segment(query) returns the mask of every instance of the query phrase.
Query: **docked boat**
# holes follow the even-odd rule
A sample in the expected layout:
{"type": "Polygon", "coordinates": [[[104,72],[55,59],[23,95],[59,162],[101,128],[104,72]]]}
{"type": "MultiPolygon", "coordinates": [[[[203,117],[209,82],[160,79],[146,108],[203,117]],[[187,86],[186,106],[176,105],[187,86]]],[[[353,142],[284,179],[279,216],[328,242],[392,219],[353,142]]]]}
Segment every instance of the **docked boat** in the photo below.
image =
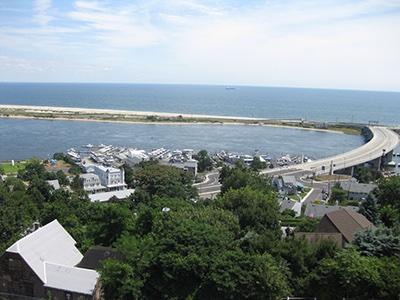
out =
{"type": "Polygon", "coordinates": [[[392,162],[387,163],[387,166],[392,167],[396,167],[396,165],[397,165],[395,161],[390,161],[392,162]]]}

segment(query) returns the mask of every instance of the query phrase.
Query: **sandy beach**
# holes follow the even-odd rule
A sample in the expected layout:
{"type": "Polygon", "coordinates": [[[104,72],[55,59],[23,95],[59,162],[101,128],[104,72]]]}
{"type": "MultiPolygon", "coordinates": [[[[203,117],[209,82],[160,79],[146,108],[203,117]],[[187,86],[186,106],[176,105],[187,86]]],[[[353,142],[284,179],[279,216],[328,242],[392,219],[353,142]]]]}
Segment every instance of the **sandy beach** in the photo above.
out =
{"type": "Polygon", "coordinates": [[[285,120],[256,118],[229,116],[206,115],[200,114],[192,114],[161,112],[139,111],[88,108],[66,107],[40,106],[16,105],[10,105],[0,104],[0,117],[4,118],[25,119],[59,120],[70,121],[98,122],[111,123],[140,124],[181,125],[235,125],[258,126],[263,126],[285,128],[303,130],[308,130],[343,134],[343,131],[308,127],[301,127],[301,119],[285,120]]]}

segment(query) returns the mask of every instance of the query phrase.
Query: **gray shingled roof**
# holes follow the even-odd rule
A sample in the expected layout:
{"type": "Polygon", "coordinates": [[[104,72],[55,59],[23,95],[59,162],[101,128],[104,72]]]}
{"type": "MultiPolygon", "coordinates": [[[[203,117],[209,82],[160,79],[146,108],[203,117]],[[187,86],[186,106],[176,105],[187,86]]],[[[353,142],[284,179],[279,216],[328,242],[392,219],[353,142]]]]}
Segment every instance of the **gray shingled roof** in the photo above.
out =
{"type": "Polygon", "coordinates": [[[366,184],[354,182],[341,182],[340,184],[343,190],[351,192],[356,193],[368,194],[374,190],[377,186],[376,184],[366,184]]]}
{"type": "Polygon", "coordinates": [[[309,217],[320,218],[329,213],[335,211],[347,208],[348,209],[357,212],[359,208],[355,206],[344,206],[332,205],[318,204],[308,203],[305,210],[304,215],[309,217]]]}

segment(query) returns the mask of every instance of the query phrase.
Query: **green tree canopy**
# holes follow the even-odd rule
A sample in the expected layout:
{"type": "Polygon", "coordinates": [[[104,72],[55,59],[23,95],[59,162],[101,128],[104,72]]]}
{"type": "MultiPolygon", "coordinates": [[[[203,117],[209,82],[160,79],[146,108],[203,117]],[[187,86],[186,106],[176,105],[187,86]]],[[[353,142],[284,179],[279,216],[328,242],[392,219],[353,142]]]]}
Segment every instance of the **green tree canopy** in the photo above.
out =
{"type": "Polygon", "coordinates": [[[343,190],[343,189],[338,182],[331,188],[330,202],[333,203],[337,202],[340,203],[344,202],[347,198],[347,192],[343,190]]]}
{"type": "Polygon", "coordinates": [[[136,198],[137,202],[141,202],[144,199],[151,199],[157,196],[162,197],[173,197],[185,199],[195,198],[197,195],[196,189],[192,185],[193,179],[190,174],[182,170],[169,166],[152,163],[143,164],[134,172],[134,181],[137,194],[140,198],[136,198]]]}
{"type": "Polygon", "coordinates": [[[353,242],[356,246],[360,253],[364,255],[381,257],[384,256],[395,256],[400,258],[400,236],[399,229],[396,230],[388,228],[382,227],[377,227],[379,228],[370,229],[359,232],[356,234],[353,242]]]}
{"type": "Polygon", "coordinates": [[[212,160],[206,150],[201,150],[195,155],[194,156],[194,160],[195,158],[198,162],[198,172],[203,172],[207,170],[211,170],[212,168],[212,160]]]}
{"type": "Polygon", "coordinates": [[[259,173],[247,168],[239,162],[232,168],[225,166],[221,169],[219,181],[222,184],[221,189],[221,193],[224,193],[230,189],[239,189],[248,186],[258,190],[264,190],[267,192],[271,192],[272,186],[271,180],[268,176],[260,175],[259,173]]]}
{"type": "Polygon", "coordinates": [[[261,233],[266,230],[272,230],[280,233],[279,218],[279,208],[275,193],[272,189],[267,192],[265,189],[260,191],[248,186],[240,189],[231,189],[226,192],[216,200],[216,205],[224,209],[231,211],[238,216],[241,229],[245,231],[254,231],[258,233],[261,233]]]}

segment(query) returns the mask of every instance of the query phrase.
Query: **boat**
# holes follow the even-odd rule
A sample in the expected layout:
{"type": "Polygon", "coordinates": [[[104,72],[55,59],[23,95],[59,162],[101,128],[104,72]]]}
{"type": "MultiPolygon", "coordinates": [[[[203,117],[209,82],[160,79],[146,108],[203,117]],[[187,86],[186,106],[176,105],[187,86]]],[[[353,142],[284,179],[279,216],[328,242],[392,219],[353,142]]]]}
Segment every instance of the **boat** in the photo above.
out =
{"type": "Polygon", "coordinates": [[[396,167],[396,162],[392,161],[388,163],[387,162],[387,166],[392,167],[396,167]]]}

